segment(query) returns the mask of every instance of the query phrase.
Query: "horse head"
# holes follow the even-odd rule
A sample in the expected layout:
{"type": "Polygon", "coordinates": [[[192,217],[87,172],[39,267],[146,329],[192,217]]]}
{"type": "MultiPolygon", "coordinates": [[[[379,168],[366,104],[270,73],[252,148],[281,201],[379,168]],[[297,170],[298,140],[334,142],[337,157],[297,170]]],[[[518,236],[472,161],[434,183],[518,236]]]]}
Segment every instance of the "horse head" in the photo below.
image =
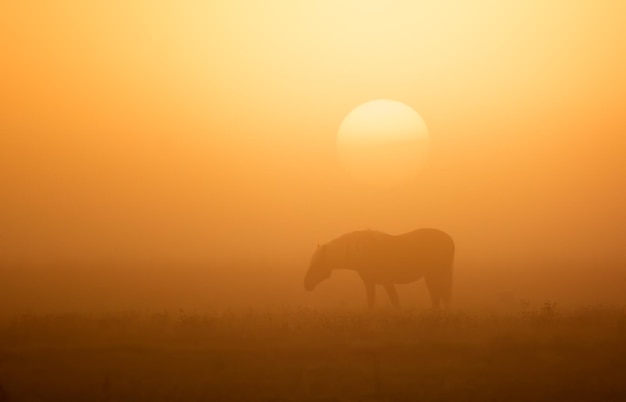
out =
{"type": "Polygon", "coordinates": [[[331,269],[326,260],[326,247],[324,244],[323,246],[319,246],[313,255],[310,265],[304,280],[304,286],[307,291],[312,291],[318,284],[331,276],[331,269]]]}

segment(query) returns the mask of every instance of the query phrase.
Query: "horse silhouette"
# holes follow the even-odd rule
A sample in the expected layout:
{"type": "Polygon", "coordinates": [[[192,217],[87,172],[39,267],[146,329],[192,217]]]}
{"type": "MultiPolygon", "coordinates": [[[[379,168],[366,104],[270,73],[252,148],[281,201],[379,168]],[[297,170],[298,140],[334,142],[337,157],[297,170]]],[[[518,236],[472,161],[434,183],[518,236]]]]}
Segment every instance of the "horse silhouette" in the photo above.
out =
{"type": "Polygon", "coordinates": [[[324,245],[319,246],[313,255],[304,280],[304,286],[307,291],[311,291],[321,282],[330,277],[333,270],[340,269],[354,270],[359,274],[365,286],[368,307],[373,310],[375,301],[375,288],[377,284],[383,285],[394,307],[400,306],[395,285],[410,283],[424,278],[429,292],[433,308],[449,308],[451,298],[453,261],[455,248],[452,238],[442,230],[430,229],[420,229],[396,236],[377,231],[367,230],[347,233],[324,245]]]}

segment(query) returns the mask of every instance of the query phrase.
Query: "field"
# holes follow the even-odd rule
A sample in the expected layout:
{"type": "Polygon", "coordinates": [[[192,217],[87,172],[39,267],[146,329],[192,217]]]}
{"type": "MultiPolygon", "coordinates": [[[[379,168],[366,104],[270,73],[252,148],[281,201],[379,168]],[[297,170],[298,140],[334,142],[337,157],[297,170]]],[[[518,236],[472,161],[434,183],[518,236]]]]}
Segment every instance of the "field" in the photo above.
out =
{"type": "Polygon", "coordinates": [[[265,312],[259,311],[218,312],[202,314],[185,312],[45,315],[24,315],[5,318],[0,325],[0,401],[456,401],[626,401],[626,309],[614,307],[596,307],[561,313],[555,304],[546,303],[533,309],[527,306],[518,312],[507,314],[479,314],[412,311],[373,313],[302,310],[265,312]]]}

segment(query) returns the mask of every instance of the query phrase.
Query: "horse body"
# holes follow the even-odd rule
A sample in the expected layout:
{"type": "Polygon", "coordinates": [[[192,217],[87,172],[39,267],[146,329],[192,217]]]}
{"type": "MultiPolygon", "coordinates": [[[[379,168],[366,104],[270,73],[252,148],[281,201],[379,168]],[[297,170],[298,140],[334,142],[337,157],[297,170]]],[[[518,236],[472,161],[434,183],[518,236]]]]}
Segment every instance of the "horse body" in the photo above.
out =
{"type": "Polygon", "coordinates": [[[313,256],[310,267],[305,278],[305,289],[312,290],[320,282],[328,278],[334,269],[349,269],[357,272],[365,285],[369,307],[373,308],[375,296],[375,288],[377,284],[384,286],[394,307],[399,304],[395,285],[410,283],[424,278],[428,287],[433,307],[448,306],[450,302],[452,281],[452,268],[454,252],[454,242],[448,234],[436,229],[421,229],[395,236],[380,232],[368,230],[348,233],[318,248],[313,256]]]}

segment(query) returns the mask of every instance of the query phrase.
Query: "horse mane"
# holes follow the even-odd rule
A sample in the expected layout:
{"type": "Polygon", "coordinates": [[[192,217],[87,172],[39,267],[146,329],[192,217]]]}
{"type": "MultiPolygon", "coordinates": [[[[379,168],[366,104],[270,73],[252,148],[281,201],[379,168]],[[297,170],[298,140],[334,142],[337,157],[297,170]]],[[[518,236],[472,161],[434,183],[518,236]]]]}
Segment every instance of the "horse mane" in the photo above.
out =
{"type": "Polygon", "coordinates": [[[370,240],[370,239],[382,236],[388,236],[386,233],[379,231],[368,229],[351,232],[344,234],[335,239],[330,241],[327,245],[336,244],[343,244],[347,242],[350,242],[362,240],[370,240]]]}
{"type": "Polygon", "coordinates": [[[371,230],[363,230],[355,231],[344,234],[322,246],[319,251],[323,249],[328,262],[340,265],[351,266],[355,262],[355,258],[362,258],[370,247],[373,241],[389,235],[379,231],[371,230]]]}

